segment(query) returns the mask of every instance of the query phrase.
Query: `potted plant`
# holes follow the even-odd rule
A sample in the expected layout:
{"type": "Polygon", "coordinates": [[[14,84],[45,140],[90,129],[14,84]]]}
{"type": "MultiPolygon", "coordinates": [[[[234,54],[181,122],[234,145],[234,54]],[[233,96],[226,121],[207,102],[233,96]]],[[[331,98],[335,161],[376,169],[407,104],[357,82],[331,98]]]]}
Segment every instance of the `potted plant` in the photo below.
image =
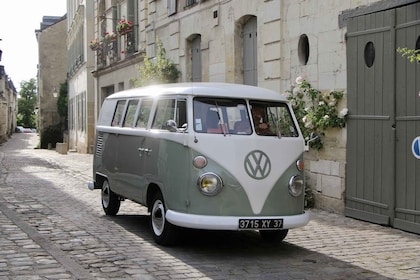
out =
{"type": "Polygon", "coordinates": [[[91,40],[89,44],[90,49],[94,51],[98,50],[101,46],[101,42],[97,39],[96,38],[92,40],[91,40]]]}
{"type": "Polygon", "coordinates": [[[106,32],[104,37],[104,41],[109,42],[115,41],[117,38],[117,34],[113,31],[109,32],[106,32]]]}
{"type": "Polygon", "coordinates": [[[124,35],[132,31],[133,24],[132,23],[132,22],[125,19],[123,19],[119,21],[116,28],[117,31],[120,36],[124,35]]]}

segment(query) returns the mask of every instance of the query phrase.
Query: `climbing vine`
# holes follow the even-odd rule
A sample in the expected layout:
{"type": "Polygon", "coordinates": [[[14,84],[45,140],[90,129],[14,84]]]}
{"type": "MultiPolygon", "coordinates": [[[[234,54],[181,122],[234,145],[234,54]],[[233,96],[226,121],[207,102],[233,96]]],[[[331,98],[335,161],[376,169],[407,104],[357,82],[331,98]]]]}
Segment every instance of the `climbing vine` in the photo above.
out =
{"type": "Polygon", "coordinates": [[[319,150],[323,148],[323,138],[325,135],[325,131],[330,128],[344,128],[346,124],[346,118],[348,111],[347,107],[338,112],[339,103],[344,94],[343,91],[338,91],[334,90],[327,92],[321,92],[320,90],[313,88],[309,82],[300,77],[296,78],[296,84],[292,86],[289,92],[288,98],[290,101],[298,121],[306,143],[312,148],[319,150]]]}

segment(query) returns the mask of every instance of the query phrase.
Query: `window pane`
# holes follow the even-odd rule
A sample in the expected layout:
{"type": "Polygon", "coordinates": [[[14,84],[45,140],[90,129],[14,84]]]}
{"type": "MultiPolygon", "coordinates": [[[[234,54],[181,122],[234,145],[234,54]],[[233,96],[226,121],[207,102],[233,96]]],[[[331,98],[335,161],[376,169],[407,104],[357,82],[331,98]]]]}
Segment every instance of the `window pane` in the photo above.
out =
{"type": "Polygon", "coordinates": [[[141,102],[137,119],[136,123],[136,127],[139,128],[147,128],[147,126],[151,109],[153,102],[153,100],[149,99],[145,99],[141,101],[141,102]]]}
{"type": "Polygon", "coordinates": [[[224,99],[220,98],[216,99],[212,98],[194,98],[194,130],[198,132],[208,133],[251,134],[252,132],[245,100],[239,99],[224,99]]]}
{"type": "Polygon", "coordinates": [[[292,117],[288,108],[285,103],[270,102],[256,101],[250,101],[251,111],[252,113],[254,126],[257,134],[267,136],[292,137],[298,137],[298,132],[294,123],[292,117]]]}
{"type": "Polygon", "coordinates": [[[132,127],[134,122],[135,112],[136,114],[137,106],[139,101],[137,100],[130,100],[128,104],[126,115],[125,117],[123,126],[126,127],[132,127]]]}
{"type": "Polygon", "coordinates": [[[187,123],[186,104],[187,104],[185,99],[173,99],[170,98],[166,99],[162,99],[158,101],[156,112],[152,126],[153,129],[160,129],[172,131],[173,132],[182,131],[184,130],[177,130],[181,128],[187,123]],[[168,125],[167,121],[172,121],[170,125],[168,125]]]}
{"type": "Polygon", "coordinates": [[[125,100],[121,100],[117,102],[116,110],[115,111],[112,122],[112,126],[121,126],[121,120],[122,116],[126,101],[125,100]]]}
{"type": "Polygon", "coordinates": [[[152,127],[152,129],[165,129],[166,125],[165,125],[167,120],[174,120],[175,104],[175,99],[162,99],[158,101],[156,112],[153,122],[152,127]]]}
{"type": "Polygon", "coordinates": [[[178,128],[186,127],[187,123],[187,104],[186,100],[177,100],[176,109],[175,120],[178,128]]]}

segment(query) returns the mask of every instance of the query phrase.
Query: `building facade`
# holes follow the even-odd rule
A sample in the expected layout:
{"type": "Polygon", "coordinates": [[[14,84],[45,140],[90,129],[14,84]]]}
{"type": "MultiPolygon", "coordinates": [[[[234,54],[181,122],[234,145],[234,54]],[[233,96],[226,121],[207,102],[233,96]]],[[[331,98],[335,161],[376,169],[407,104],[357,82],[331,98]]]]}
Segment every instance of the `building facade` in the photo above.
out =
{"type": "MultiPolygon", "coordinates": [[[[339,108],[349,107],[348,128],[358,133],[348,134],[348,129],[333,129],[326,132],[324,150],[312,150],[305,155],[307,182],[314,194],[316,207],[373,221],[372,217],[384,215],[378,212],[392,208],[386,217],[376,222],[395,226],[394,221],[396,203],[381,202],[381,198],[398,192],[398,183],[385,193],[381,190],[373,190],[365,179],[356,179],[356,185],[351,179],[361,177],[362,172],[351,168],[368,159],[361,157],[352,158],[357,154],[354,147],[365,146],[363,151],[375,148],[367,143],[381,140],[379,132],[371,135],[368,125],[371,121],[389,119],[400,120],[393,115],[356,112],[365,99],[373,106],[385,93],[384,88],[407,88],[402,80],[392,76],[383,78],[380,69],[388,69],[383,61],[399,61],[389,66],[402,68],[397,73],[418,73],[405,81],[414,97],[418,95],[420,84],[417,64],[411,64],[395,55],[396,43],[392,40],[404,35],[411,40],[398,40],[412,49],[420,49],[419,6],[416,0],[365,0],[349,1],[329,0],[325,1],[307,0],[251,0],[97,0],[78,17],[80,28],[84,27],[83,50],[86,64],[82,79],[78,79],[81,90],[74,85],[72,90],[73,98],[83,91],[85,98],[79,98],[85,108],[81,111],[76,108],[80,102],[72,102],[70,121],[75,129],[81,117],[90,133],[83,134],[86,148],[93,143],[93,128],[102,102],[109,94],[133,87],[132,79],[138,77],[137,65],[141,65],[144,58],[153,59],[156,55],[157,40],[161,41],[168,57],[176,64],[181,72],[180,82],[191,81],[226,82],[255,85],[275,90],[285,95],[298,77],[302,77],[322,92],[333,90],[344,91],[344,97],[339,108]],[[117,24],[122,20],[129,20],[134,25],[130,33],[115,36],[117,24]],[[391,32],[388,42],[376,28],[391,32]],[[91,41],[101,42],[96,48],[88,49],[91,41]],[[372,80],[364,80],[355,73],[365,73],[372,80]],[[376,92],[378,96],[367,100],[368,92],[376,92]],[[375,140],[352,137],[365,134],[375,140]],[[366,85],[377,83],[377,87],[369,91],[366,85]],[[361,119],[367,123],[362,129],[361,119]],[[352,163],[349,168],[349,155],[352,163]],[[404,30],[404,34],[395,30],[404,30]]],[[[409,230],[420,232],[420,196],[413,200],[407,199],[402,202],[402,214],[414,227],[409,230]]],[[[409,121],[415,131],[419,129],[420,102],[418,98],[407,102],[413,106],[410,115],[400,118],[409,121]]],[[[413,179],[403,194],[407,198],[420,191],[418,179],[413,179]]],[[[410,177],[419,172],[420,162],[412,160],[410,166],[410,177]]],[[[71,11],[79,11],[86,1],[68,1],[75,4],[71,11]]],[[[390,171],[383,169],[377,170],[370,183],[390,171]]],[[[79,127],[70,138],[75,138],[82,131],[79,127]]],[[[379,151],[373,163],[377,163],[381,160],[379,151]]],[[[395,158],[389,158],[391,166],[396,166],[395,158]]],[[[398,128],[394,123],[389,124],[390,130],[398,128]]],[[[69,44],[75,34],[70,31],[69,44]]],[[[395,97],[389,97],[392,108],[395,97]]],[[[388,179],[381,177],[376,184],[388,179]]],[[[408,152],[406,158],[411,160],[408,152]]]]}
{"type": "Polygon", "coordinates": [[[17,92],[12,81],[8,77],[5,71],[4,66],[0,65],[0,144],[7,141],[11,134],[15,132],[16,126],[16,118],[18,106],[17,97],[17,92]]]}
{"type": "Polygon", "coordinates": [[[40,134],[41,143],[41,147],[47,147],[48,144],[55,146],[56,143],[42,143],[44,134],[53,127],[60,126],[61,119],[57,109],[57,101],[60,84],[65,83],[66,79],[67,57],[67,47],[66,40],[67,34],[66,30],[67,24],[66,16],[58,17],[44,16],[40,25],[40,29],[35,31],[38,43],[38,71],[37,75],[38,91],[38,130],[40,134]]]}
{"type": "Polygon", "coordinates": [[[95,20],[94,13],[94,8],[97,1],[85,1],[67,0],[67,15],[68,19],[67,34],[68,59],[67,67],[68,89],[68,141],[69,149],[82,153],[92,153],[94,134],[94,95],[95,89],[94,80],[91,72],[95,69],[94,62],[94,54],[89,50],[87,41],[94,36],[94,24],[95,20]]]}

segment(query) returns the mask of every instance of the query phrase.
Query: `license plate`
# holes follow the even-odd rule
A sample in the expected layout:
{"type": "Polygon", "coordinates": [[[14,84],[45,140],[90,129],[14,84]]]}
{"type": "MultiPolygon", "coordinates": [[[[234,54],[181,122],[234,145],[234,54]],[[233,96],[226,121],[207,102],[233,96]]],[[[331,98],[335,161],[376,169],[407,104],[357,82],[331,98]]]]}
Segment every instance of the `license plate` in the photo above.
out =
{"type": "Polygon", "coordinates": [[[239,229],[279,229],[283,228],[283,219],[239,219],[239,229]]]}

